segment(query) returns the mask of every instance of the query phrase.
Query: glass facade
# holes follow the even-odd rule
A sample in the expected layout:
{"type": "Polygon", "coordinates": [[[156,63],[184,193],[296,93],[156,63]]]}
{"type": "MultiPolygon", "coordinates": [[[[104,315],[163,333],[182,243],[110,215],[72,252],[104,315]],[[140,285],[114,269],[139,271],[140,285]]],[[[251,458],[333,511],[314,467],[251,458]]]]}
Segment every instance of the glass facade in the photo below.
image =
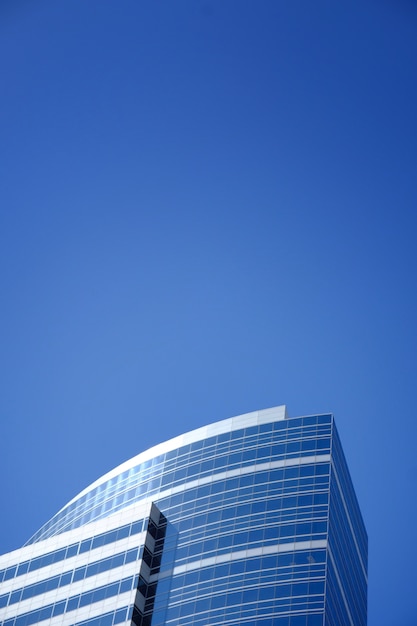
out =
{"type": "Polygon", "coordinates": [[[367,609],[367,536],[332,415],[287,418],[284,406],[232,418],[195,430],[141,453],[92,484],[47,522],[22,548],[0,557],[0,625],[5,626],[27,626],[31,624],[105,626],[120,624],[143,626],[200,626],[255,624],[261,626],[365,626],[367,609]]]}

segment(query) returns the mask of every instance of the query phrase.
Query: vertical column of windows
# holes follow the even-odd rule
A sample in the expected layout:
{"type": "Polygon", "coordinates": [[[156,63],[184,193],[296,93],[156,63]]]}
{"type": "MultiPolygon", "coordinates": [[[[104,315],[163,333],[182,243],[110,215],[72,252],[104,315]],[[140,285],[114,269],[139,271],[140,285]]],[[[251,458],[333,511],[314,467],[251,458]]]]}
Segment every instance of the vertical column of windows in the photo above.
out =
{"type": "Polygon", "coordinates": [[[133,610],[132,621],[135,626],[150,626],[155,599],[157,584],[157,575],[160,570],[166,532],[167,520],[158,508],[152,503],[151,514],[149,518],[141,567],[139,574],[139,581],[133,610]]]}

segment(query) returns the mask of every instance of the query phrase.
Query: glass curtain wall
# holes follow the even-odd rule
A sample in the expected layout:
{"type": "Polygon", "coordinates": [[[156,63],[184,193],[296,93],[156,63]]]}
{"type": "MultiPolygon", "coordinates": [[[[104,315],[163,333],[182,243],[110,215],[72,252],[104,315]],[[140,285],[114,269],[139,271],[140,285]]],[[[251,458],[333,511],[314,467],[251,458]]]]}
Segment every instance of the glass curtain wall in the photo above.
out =
{"type": "Polygon", "coordinates": [[[0,558],[0,625],[5,626],[29,626],[36,623],[101,626],[126,623],[138,626],[201,626],[254,624],[265,626],[366,626],[367,537],[332,414],[287,419],[284,406],[221,421],[171,440],[133,458],[94,483],[62,509],[19,550],[0,558]]]}

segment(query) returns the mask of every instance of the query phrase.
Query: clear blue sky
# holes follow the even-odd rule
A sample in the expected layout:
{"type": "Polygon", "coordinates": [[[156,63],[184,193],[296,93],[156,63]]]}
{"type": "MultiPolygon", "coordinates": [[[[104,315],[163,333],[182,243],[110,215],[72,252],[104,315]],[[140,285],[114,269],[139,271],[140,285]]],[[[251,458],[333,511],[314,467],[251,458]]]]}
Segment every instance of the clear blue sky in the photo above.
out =
{"type": "Polygon", "coordinates": [[[336,418],[369,534],[369,626],[417,626],[416,561],[417,470],[415,400],[416,362],[417,180],[417,6],[410,0],[291,1],[107,0],[2,0],[0,8],[1,101],[0,260],[1,283],[0,442],[0,553],[19,547],[59,508],[102,473],[153,444],[203,424],[260,408],[286,403],[290,416],[332,411],[336,418]]]}

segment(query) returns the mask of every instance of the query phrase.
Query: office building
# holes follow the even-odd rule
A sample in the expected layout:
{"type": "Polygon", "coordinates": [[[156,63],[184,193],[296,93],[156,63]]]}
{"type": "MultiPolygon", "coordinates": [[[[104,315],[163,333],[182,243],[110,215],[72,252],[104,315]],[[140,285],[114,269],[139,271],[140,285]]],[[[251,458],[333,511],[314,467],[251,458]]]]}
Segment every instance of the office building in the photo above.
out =
{"type": "Polygon", "coordinates": [[[187,433],[149,449],[101,477],[61,509],[21,548],[0,557],[0,625],[5,626],[30,626],[34,624],[53,626],[109,626],[115,624],[143,626],[366,626],[367,616],[367,536],[332,414],[287,418],[284,406],[227,419],[187,433]]]}

